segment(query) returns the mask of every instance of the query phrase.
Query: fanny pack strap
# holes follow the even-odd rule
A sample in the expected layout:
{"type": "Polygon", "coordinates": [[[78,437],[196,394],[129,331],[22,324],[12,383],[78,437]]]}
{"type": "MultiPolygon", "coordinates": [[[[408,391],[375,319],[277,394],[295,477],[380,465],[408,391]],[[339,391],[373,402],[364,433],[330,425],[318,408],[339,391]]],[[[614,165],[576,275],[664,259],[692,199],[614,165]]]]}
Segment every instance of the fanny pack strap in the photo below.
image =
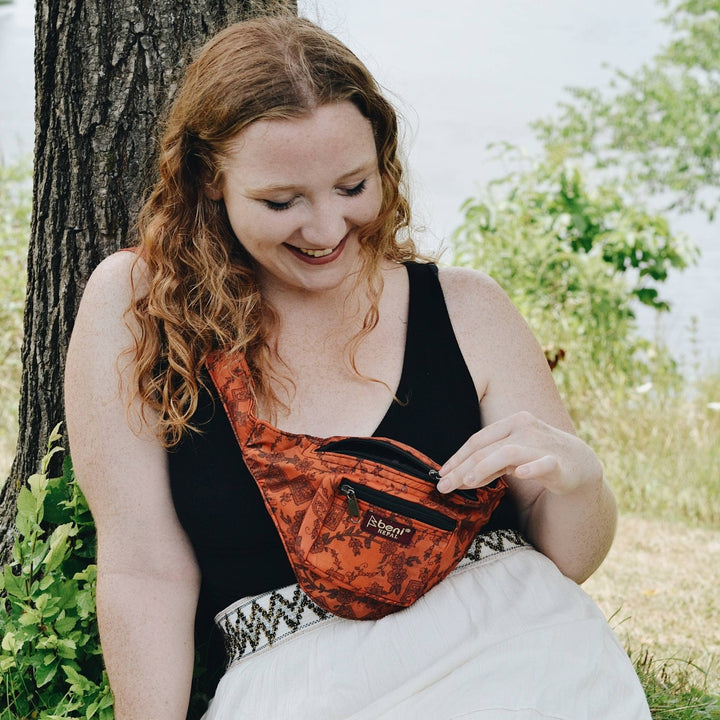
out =
{"type": "Polygon", "coordinates": [[[255,412],[255,400],[251,380],[251,374],[244,353],[222,354],[215,352],[209,356],[206,365],[208,371],[220,397],[240,447],[244,448],[252,435],[257,423],[255,412]]]}

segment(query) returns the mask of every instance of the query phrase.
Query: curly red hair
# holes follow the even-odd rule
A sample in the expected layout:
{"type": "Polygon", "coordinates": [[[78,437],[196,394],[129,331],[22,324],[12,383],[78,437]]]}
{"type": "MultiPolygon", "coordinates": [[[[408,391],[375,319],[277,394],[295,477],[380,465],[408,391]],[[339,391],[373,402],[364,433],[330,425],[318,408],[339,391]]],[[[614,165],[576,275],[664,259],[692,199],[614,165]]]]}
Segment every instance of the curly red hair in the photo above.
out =
{"type": "Polygon", "coordinates": [[[351,101],[373,126],[382,186],[382,204],[378,218],[359,232],[363,264],[358,280],[366,284],[371,307],[349,350],[353,369],[355,348],[376,324],[383,279],[379,270],[382,259],[403,262],[420,257],[407,231],[410,218],[409,205],[401,189],[403,171],[398,156],[398,116],[363,63],[340,41],[309,21],[291,16],[257,18],[230,26],[208,42],[191,65],[171,107],[160,146],[159,179],[139,217],[139,256],[149,269],[150,292],[136,296],[129,309],[136,327],[134,352],[136,389],[145,406],[158,411],[160,435],[168,446],[176,444],[191,424],[202,382],[201,370],[211,350],[244,351],[252,372],[256,391],[272,403],[278,400],[271,387],[269,332],[276,320],[273,309],[261,298],[251,260],[230,229],[223,203],[209,198],[205,187],[219,184],[231,141],[250,124],[261,119],[299,117],[324,104],[351,101]]]}

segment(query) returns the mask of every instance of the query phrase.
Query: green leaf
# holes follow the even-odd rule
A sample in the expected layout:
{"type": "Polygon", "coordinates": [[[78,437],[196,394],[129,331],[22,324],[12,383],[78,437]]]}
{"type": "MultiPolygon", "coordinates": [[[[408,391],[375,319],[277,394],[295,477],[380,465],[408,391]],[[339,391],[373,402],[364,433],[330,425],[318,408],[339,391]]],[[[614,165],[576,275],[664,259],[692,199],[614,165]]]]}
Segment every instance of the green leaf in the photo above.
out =
{"type": "Polygon", "coordinates": [[[77,656],[77,646],[74,640],[67,638],[63,638],[58,641],[57,649],[58,655],[64,659],[75,659],[77,656]]]}
{"type": "Polygon", "coordinates": [[[63,615],[56,620],[54,624],[56,632],[60,635],[67,635],[70,631],[74,629],[77,624],[77,618],[65,615],[63,615]]]}
{"type": "Polygon", "coordinates": [[[57,446],[49,450],[49,452],[42,458],[41,463],[41,470],[43,474],[47,473],[48,468],[51,460],[54,455],[60,452],[64,452],[64,448],[57,446]]]}
{"type": "Polygon", "coordinates": [[[62,424],[60,421],[53,429],[48,440],[47,447],[49,451],[55,443],[63,439],[60,431],[62,424]]]}
{"type": "Polygon", "coordinates": [[[28,480],[28,485],[33,495],[37,498],[42,501],[44,498],[48,482],[47,476],[43,473],[39,473],[37,474],[33,474],[28,480]]]}
{"type": "Polygon", "coordinates": [[[15,654],[22,647],[18,643],[15,634],[11,632],[6,632],[2,639],[1,647],[3,651],[15,654]]]}
{"type": "Polygon", "coordinates": [[[51,634],[44,637],[42,637],[37,641],[36,646],[38,650],[55,650],[58,646],[59,639],[57,635],[51,634]]]}
{"type": "Polygon", "coordinates": [[[40,579],[38,587],[42,591],[47,591],[56,583],[58,579],[52,574],[47,574],[40,579]]]}
{"type": "Polygon", "coordinates": [[[43,561],[49,549],[49,543],[45,540],[41,541],[35,541],[34,546],[34,551],[31,553],[27,553],[25,558],[23,559],[22,568],[22,573],[28,576],[32,574],[34,576],[38,568],[43,561]]]}
{"type": "Polygon", "coordinates": [[[17,667],[17,663],[14,657],[5,656],[7,657],[0,657],[0,671],[4,674],[9,673],[10,670],[17,667]]]}
{"type": "Polygon", "coordinates": [[[37,687],[42,687],[48,683],[53,679],[57,672],[58,667],[57,663],[47,665],[43,665],[36,670],[35,676],[37,687]]]}
{"type": "Polygon", "coordinates": [[[63,665],[62,668],[65,674],[67,679],[71,684],[81,686],[88,682],[84,677],[80,675],[74,667],[70,665],[63,665]]]}
{"type": "Polygon", "coordinates": [[[8,595],[20,599],[26,599],[27,595],[25,583],[24,579],[20,577],[16,577],[13,573],[11,567],[6,565],[4,568],[3,574],[4,588],[8,595]]]}
{"type": "Polygon", "coordinates": [[[18,519],[25,518],[34,522],[36,520],[38,512],[38,505],[36,496],[27,487],[23,486],[19,492],[17,500],[17,507],[18,519]]]}
{"type": "Polygon", "coordinates": [[[35,607],[44,615],[49,603],[51,602],[51,598],[49,594],[43,593],[35,599],[35,607]]]}
{"type": "Polygon", "coordinates": [[[36,609],[26,606],[18,621],[21,626],[36,626],[40,624],[42,618],[40,614],[36,609]]]}
{"type": "Polygon", "coordinates": [[[62,668],[66,675],[70,684],[70,688],[73,693],[78,696],[83,697],[95,687],[95,684],[85,676],[80,674],[77,670],[70,665],[63,665],[62,668]]]}
{"type": "Polygon", "coordinates": [[[82,591],[77,594],[76,602],[77,601],[78,614],[82,617],[88,617],[95,613],[95,599],[93,595],[90,591],[82,591]]]}
{"type": "Polygon", "coordinates": [[[70,522],[56,527],[49,539],[49,551],[43,561],[46,567],[46,572],[51,572],[57,568],[61,564],[69,550],[68,543],[68,539],[78,531],[70,522]]]}
{"type": "Polygon", "coordinates": [[[76,595],[78,591],[77,584],[73,581],[64,581],[58,585],[57,592],[57,596],[60,602],[60,606],[65,609],[74,613],[77,611],[76,595]]]}

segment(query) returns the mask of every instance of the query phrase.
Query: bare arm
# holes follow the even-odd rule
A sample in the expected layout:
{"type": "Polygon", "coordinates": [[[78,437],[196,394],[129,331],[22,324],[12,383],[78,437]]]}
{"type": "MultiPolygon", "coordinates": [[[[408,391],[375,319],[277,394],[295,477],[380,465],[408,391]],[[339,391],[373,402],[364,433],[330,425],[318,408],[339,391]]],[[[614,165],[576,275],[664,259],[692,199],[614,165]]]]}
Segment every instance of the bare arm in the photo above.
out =
{"type": "Polygon", "coordinates": [[[127,362],[117,357],[131,345],[131,336],[122,318],[130,300],[130,274],[134,258],[131,253],[120,253],[104,261],[91,277],[81,303],[69,347],[65,383],[67,423],[73,461],[78,479],[90,506],[98,532],[98,617],[103,653],[114,695],[116,720],[184,720],[189,698],[193,661],[193,626],[200,577],[194,555],[176,516],[171,499],[165,453],[150,427],[143,424],[131,430],[126,411],[128,384],[127,362]],[[121,390],[118,372],[124,370],[121,390]]]}
{"type": "Polygon", "coordinates": [[[584,581],[602,562],[612,542],[616,521],[616,503],[603,477],[602,466],[591,449],[576,436],[572,423],[561,401],[542,351],[527,325],[499,286],[481,273],[459,269],[446,269],[441,272],[441,280],[452,322],[462,351],[478,391],[484,425],[443,467],[442,491],[483,485],[504,474],[518,503],[523,530],[534,545],[556,563],[562,572],[578,582],[584,581]]]}

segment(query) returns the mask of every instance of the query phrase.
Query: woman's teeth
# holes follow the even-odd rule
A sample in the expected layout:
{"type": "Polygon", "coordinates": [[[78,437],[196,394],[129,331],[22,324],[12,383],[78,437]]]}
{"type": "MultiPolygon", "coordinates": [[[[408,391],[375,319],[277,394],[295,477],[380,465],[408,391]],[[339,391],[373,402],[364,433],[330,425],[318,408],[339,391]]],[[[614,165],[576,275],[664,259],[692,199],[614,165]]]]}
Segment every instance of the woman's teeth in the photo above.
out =
{"type": "Polygon", "coordinates": [[[300,252],[306,255],[317,258],[326,256],[333,252],[334,248],[321,249],[317,250],[301,248],[297,248],[300,252]]]}

